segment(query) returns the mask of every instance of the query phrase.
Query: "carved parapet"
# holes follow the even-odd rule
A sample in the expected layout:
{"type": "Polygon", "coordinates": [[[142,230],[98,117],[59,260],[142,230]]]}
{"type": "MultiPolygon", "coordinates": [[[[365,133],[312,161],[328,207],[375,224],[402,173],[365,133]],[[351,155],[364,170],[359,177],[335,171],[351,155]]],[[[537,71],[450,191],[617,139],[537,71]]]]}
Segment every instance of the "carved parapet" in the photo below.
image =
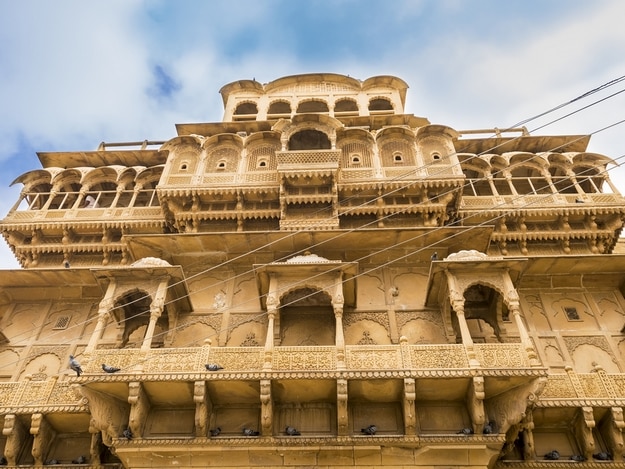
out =
{"type": "Polygon", "coordinates": [[[151,405],[149,398],[141,382],[129,382],[129,391],[128,402],[130,405],[130,413],[128,423],[128,427],[135,437],[140,437],[143,433],[143,431],[151,405]]]}
{"type": "Polygon", "coordinates": [[[101,431],[103,443],[108,446],[111,446],[112,440],[120,435],[122,427],[128,420],[130,406],[126,403],[103,393],[96,391],[85,386],[79,386],[80,392],[88,402],[89,410],[91,417],[90,429],[96,429],[101,431]]]}
{"type": "Polygon", "coordinates": [[[531,366],[522,344],[509,343],[511,344],[474,344],[476,356],[482,367],[487,368],[525,368],[531,366]]]}
{"type": "Polygon", "coordinates": [[[31,418],[31,422],[30,433],[34,436],[32,448],[31,452],[35,462],[35,465],[39,466],[43,465],[45,458],[56,433],[54,429],[47,420],[43,414],[39,413],[34,413],[31,418]]]}

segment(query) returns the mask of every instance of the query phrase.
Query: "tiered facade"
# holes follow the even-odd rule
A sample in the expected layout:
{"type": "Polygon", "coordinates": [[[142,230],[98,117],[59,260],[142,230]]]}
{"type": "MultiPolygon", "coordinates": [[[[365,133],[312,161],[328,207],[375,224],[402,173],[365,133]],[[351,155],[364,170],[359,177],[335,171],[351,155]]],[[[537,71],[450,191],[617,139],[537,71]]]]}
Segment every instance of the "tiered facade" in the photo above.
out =
{"type": "Polygon", "coordinates": [[[6,466],[60,465],[121,468],[199,467],[518,468],[571,464],[625,466],[623,440],[625,397],[625,260],[617,243],[625,218],[625,200],[609,179],[610,157],[587,152],[588,136],[532,136],[524,129],[459,131],[404,112],[407,83],[393,76],[378,76],[362,81],[333,73],[283,77],[265,85],[248,79],[221,88],[225,110],[223,122],[177,124],[177,137],[161,142],[101,143],[97,151],[38,153],[42,166],[16,178],[23,192],[0,226],[22,269],[0,272],[0,451],[6,466]],[[82,374],[69,367],[70,354],[80,363],[82,374]],[[556,449],[560,459],[544,459],[556,449]],[[107,374],[102,364],[120,369],[107,374]]]}

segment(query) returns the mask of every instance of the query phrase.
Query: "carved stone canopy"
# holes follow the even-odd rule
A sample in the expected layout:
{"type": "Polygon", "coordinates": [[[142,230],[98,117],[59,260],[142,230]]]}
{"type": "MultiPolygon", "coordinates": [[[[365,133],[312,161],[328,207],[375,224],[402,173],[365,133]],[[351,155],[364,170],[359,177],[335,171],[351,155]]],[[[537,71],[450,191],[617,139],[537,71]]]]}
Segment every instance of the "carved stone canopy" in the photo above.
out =
{"type": "Polygon", "coordinates": [[[450,255],[443,260],[432,262],[428,281],[426,301],[426,306],[435,306],[443,296],[448,296],[447,288],[447,271],[460,279],[467,277],[474,279],[499,277],[501,275],[509,276],[511,281],[515,283],[527,264],[527,258],[512,258],[492,257],[477,251],[461,251],[450,255]]]}
{"type": "Polygon", "coordinates": [[[268,264],[255,264],[254,267],[262,308],[267,309],[266,300],[269,290],[272,276],[278,284],[278,289],[284,294],[291,290],[306,288],[315,289],[321,291],[327,291],[327,286],[336,284],[337,280],[341,282],[344,305],[354,306],[356,298],[356,278],[358,271],[358,264],[354,262],[344,262],[336,260],[330,260],[307,252],[302,255],[297,255],[283,262],[275,262],[268,264]]]}

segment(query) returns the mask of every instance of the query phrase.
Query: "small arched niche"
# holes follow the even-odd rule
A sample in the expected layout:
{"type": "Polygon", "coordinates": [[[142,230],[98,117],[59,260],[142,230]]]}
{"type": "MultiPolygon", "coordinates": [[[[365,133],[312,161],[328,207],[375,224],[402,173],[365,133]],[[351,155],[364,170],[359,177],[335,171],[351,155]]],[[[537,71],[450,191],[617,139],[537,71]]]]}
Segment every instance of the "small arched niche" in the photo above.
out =
{"type": "Polygon", "coordinates": [[[282,297],[280,303],[280,326],[279,333],[281,346],[320,346],[335,345],[335,339],[336,323],[330,295],[323,291],[308,287],[304,287],[289,292],[282,297]]]}
{"type": "Polygon", "coordinates": [[[465,304],[464,303],[465,316],[472,337],[475,342],[492,343],[502,342],[502,331],[500,325],[500,319],[508,316],[508,312],[501,295],[498,291],[490,287],[478,283],[471,286],[464,292],[465,304]]]}
{"type": "MultiPolygon", "coordinates": [[[[143,334],[132,334],[141,329],[141,330],[146,331],[150,318],[150,307],[152,302],[152,298],[146,291],[135,289],[124,294],[117,298],[115,302],[113,312],[116,319],[119,331],[117,347],[121,348],[128,347],[136,348],[140,347],[143,339],[143,334]]],[[[157,321],[157,326],[152,343],[152,347],[162,345],[164,337],[163,332],[168,330],[168,322],[166,308],[157,321]]]]}

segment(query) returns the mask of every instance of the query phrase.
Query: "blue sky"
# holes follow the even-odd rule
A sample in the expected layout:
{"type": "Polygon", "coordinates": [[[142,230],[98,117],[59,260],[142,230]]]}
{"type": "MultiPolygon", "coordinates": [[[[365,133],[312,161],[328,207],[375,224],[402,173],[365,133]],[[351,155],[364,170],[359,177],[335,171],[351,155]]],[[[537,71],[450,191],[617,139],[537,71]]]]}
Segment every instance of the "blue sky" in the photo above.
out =
{"type": "MultiPolygon", "coordinates": [[[[457,129],[506,127],[572,99],[611,80],[625,75],[625,2],[618,0],[530,0],[519,2],[499,0],[150,0],[54,0],[0,0],[0,216],[4,216],[18,196],[20,185],[8,187],[18,175],[41,166],[35,152],[95,150],[101,141],[165,140],[175,136],[175,123],[220,121],[224,110],[218,90],[227,82],[253,78],[264,83],[286,75],[316,72],[342,73],[362,80],[375,75],[396,75],[410,84],[405,111],[457,129]]],[[[625,92],[539,130],[537,134],[587,134],[625,118],[625,92]]],[[[624,124],[592,136],[589,150],[617,158],[625,153],[624,124]]],[[[625,88],[620,84],[566,109],[566,113],[625,88]]],[[[0,269],[17,267],[11,252],[0,242],[0,269]]],[[[625,194],[625,172],[618,168],[610,173],[621,192],[625,194]]],[[[553,115],[527,124],[530,130],[548,122],[553,115]]]]}

